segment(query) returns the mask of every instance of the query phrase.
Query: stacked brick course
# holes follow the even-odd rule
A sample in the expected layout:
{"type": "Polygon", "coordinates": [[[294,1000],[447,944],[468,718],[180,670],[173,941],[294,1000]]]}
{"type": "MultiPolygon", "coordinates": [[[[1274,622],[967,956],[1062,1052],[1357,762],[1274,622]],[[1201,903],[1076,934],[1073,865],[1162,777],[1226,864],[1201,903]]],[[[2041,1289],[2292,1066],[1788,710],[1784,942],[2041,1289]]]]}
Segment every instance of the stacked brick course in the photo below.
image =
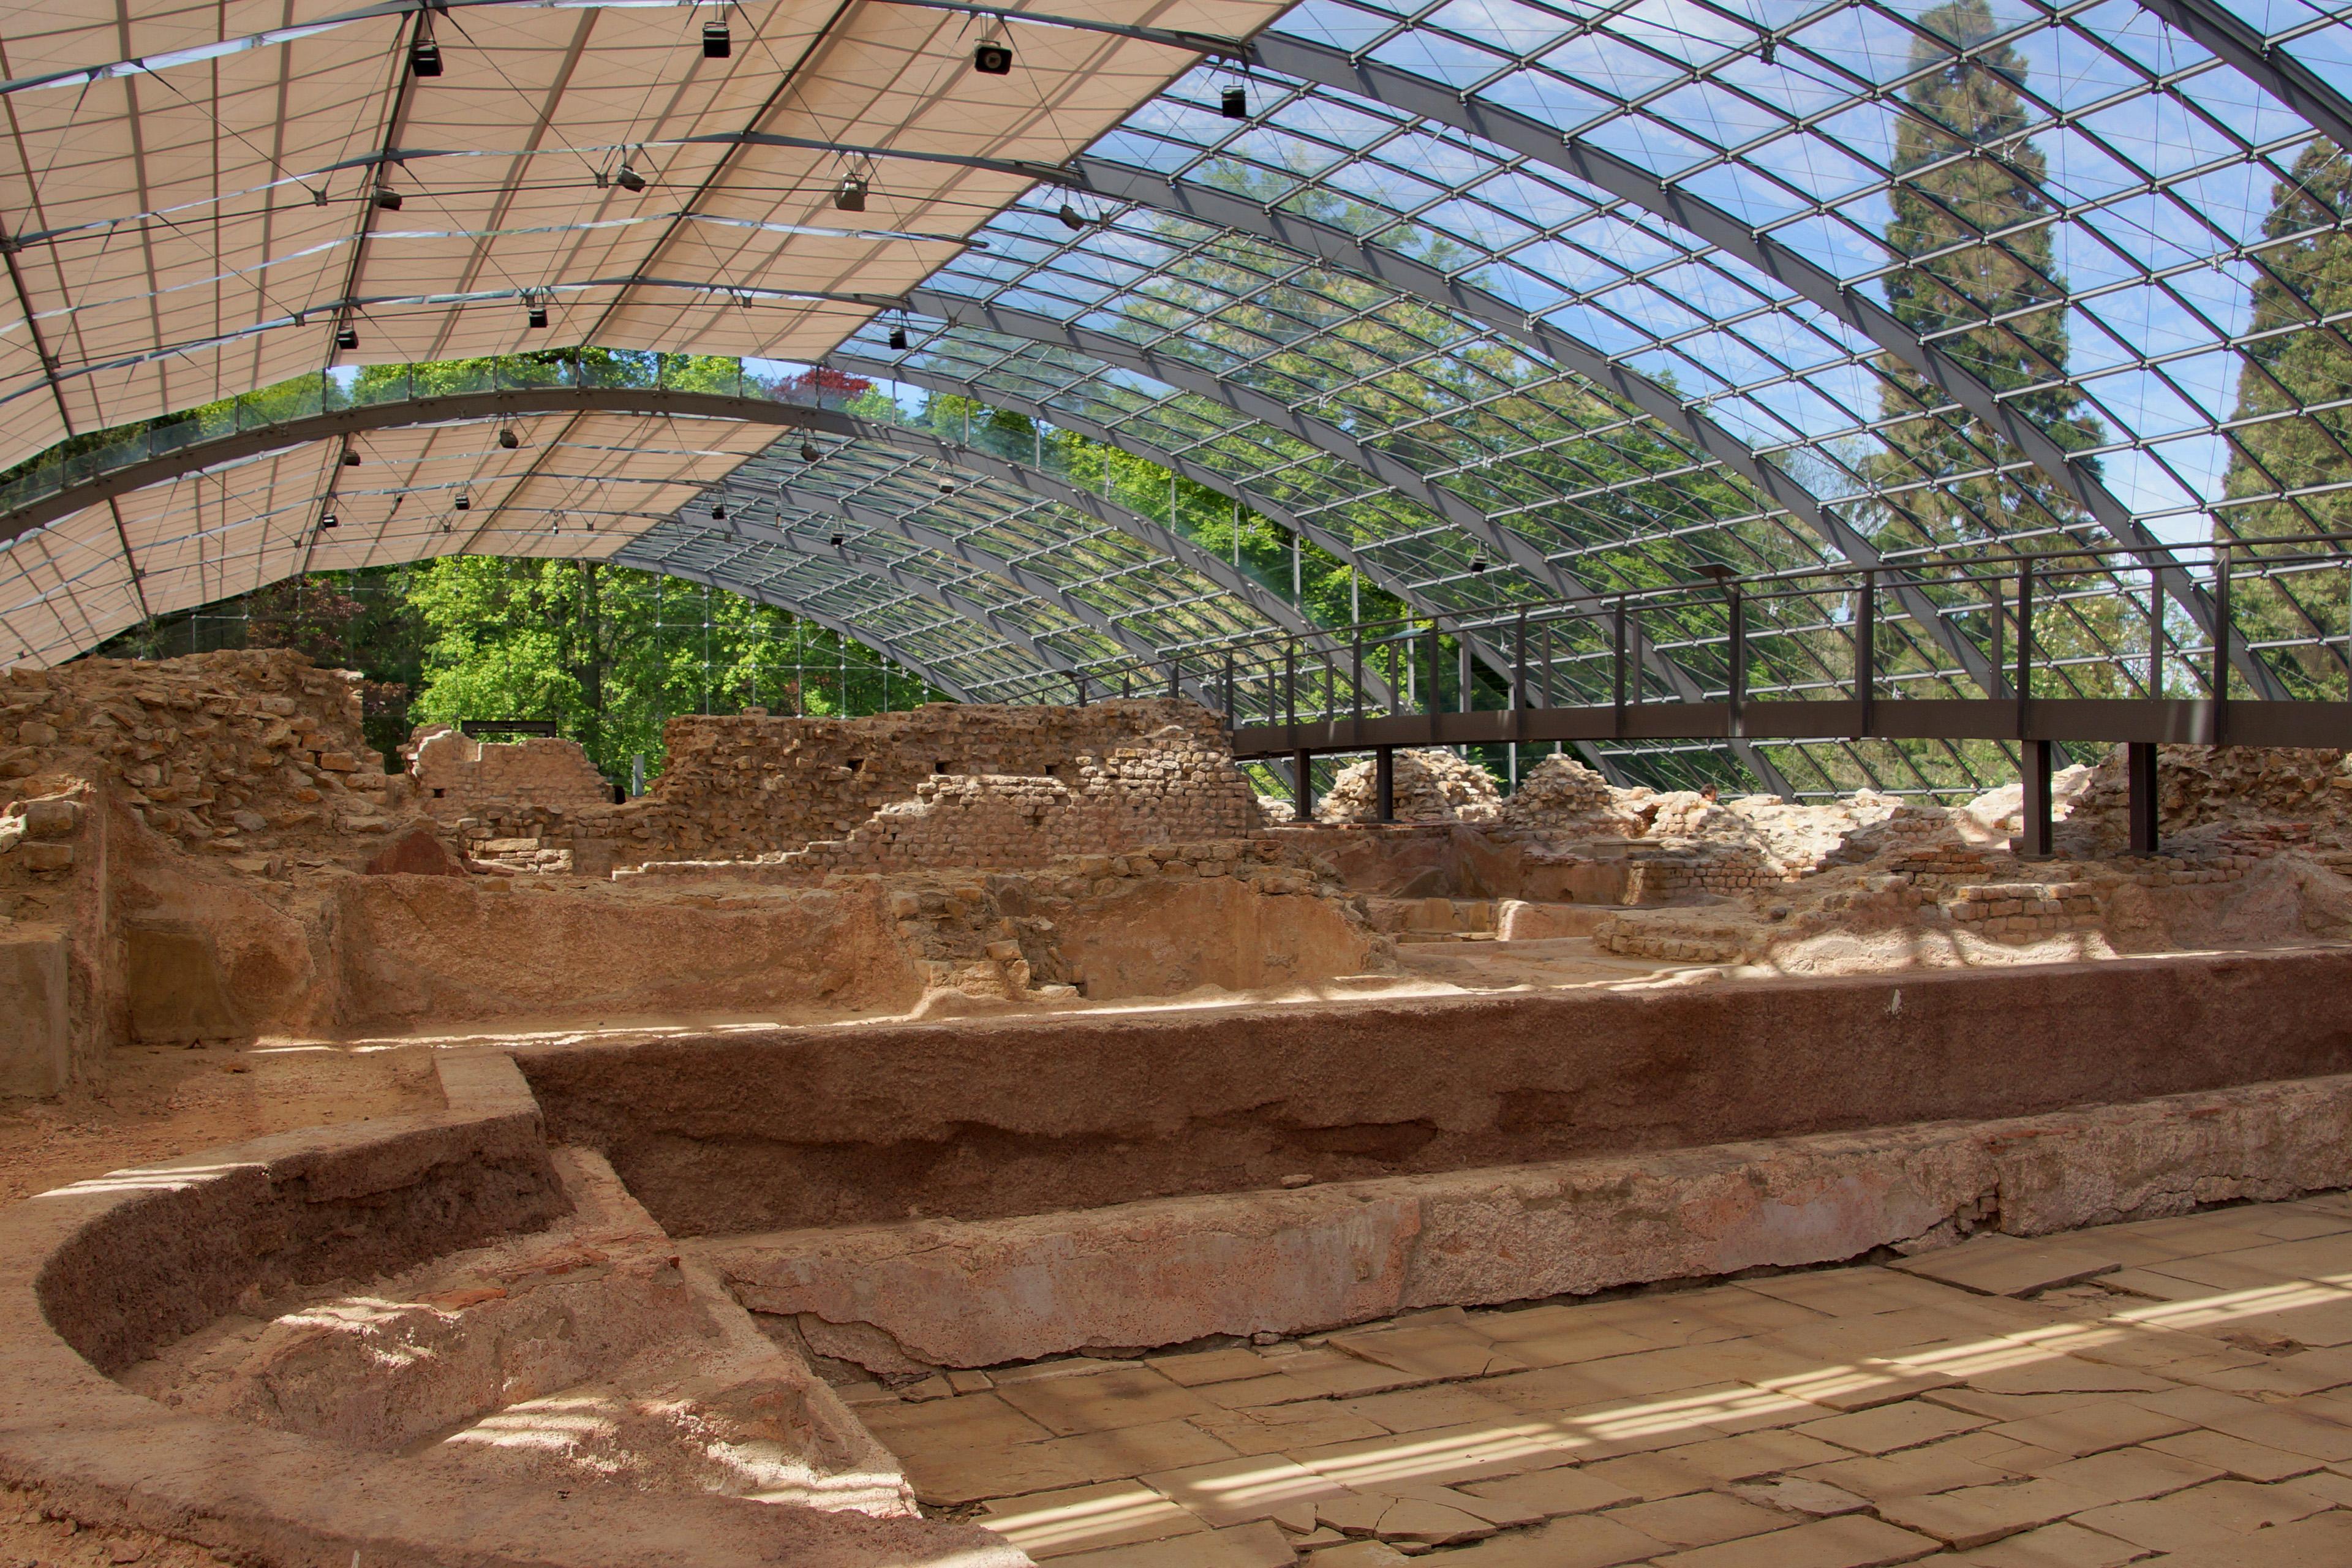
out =
{"type": "Polygon", "coordinates": [[[541,805],[569,810],[611,803],[611,789],[577,742],[554,737],[531,737],[514,742],[484,742],[471,739],[446,724],[419,725],[403,750],[423,808],[440,821],[453,822],[496,805],[541,805]]]}
{"type": "Polygon", "coordinates": [[[556,806],[535,801],[481,805],[456,824],[476,856],[519,869],[590,871],[679,862],[755,861],[785,879],[837,869],[874,870],[936,866],[1038,867],[1052,856],[1250,832],[1262,826],[1247,780],[1233,763],[1216,717],[1192,702],[1137,699],[1072,708],[945,704],[854,720],[691,716],[670,721],[666,732],[670,764],[645,796],[621,805],[556,806]]]}

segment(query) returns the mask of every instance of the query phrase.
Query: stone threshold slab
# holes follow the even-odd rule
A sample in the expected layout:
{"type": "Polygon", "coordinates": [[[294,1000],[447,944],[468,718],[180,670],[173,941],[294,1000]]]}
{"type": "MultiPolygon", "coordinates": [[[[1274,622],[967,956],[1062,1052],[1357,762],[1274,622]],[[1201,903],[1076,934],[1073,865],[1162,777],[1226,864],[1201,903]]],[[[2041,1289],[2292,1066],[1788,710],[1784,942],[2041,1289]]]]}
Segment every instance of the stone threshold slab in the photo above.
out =
{"type": "Polygon", "coordinates": [[[1135,1203],[988,1221],[934,1220],[702,1238],[688,1245],[751,1310],[798,1317],[818,1349],[890,1372],[912,1363],[982,1368],[1095,1347],[1159,1347],[1220,1334],[1313,1332],[1432,1306],[1496,1304],[1652,1282],[1851,1260],[1877,1247],[1990,1232],[2023,1237],[2175,1214],[2216,1202],[2278,1199],[2352,1184],[2352,1075],[2276,1081],[2000,1120],[1937,1122],[1634,1154],[1135,1203]]]}

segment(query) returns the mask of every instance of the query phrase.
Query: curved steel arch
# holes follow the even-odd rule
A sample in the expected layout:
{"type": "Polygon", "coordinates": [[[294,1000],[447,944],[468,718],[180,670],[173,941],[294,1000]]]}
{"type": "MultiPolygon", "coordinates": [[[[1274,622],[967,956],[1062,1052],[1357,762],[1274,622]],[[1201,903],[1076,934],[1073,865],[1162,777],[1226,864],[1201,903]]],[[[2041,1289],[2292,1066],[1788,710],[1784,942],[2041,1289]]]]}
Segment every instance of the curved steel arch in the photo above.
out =
{"type": "MultiPolygon", "coordinates": [[[[1466,500],[1433,484],[1406,463],[1366,446],[1330,423],[1300,412],[1263,393],[1228,382],[1203,369],[1103,332],[1024,311],[919,288],[908,292],[908,307],[947,320],[950,325],[969,324],[1003,335],[1063,346],[1107,363],[1122,364],[1163,383],[1217,403],[1303,440],[1424,505],[1554,589],[1561,598],[1598,604],[1606,596],[1546,558],[1531,539],[1498,526],[1466,500]]],[[[1677,662],[1644,643],[1641,660],[1684,700],[1699,700],[1702,688],[1677,662]]],[[[1734,750],[1772,791],[1793,799],[1793,791],[1775,766],[1745,741],[1733,741],[1734,750]]]]}
{"type": "Polygon", "coordinates": [[[1332,224],[1273,207],[1187,179],[1171,179],[1083,153],[1072,163],[1080,187],[1093,194],[1269,240],[1377,280],[1409,296],[1458,313],[1515,339],[1622,398],[1664,426],[1678,429],[1699,449],[1743,477],[1771,502],[1800,520],[1823,544],[1856,566],[1887,571],[1888,584],[1909,616],[1990,696],[2007,695],[2006,679],[1988,657],[1951,625],[1938,607],[1901,571],[1885,569],[1875,546],[1725,427],[1654,381],[1612,360],[1583,340],[1494,295],[1388,247],[1364,240],[1332,224]]]}
{"type": "MultiPolygon", "coordinates": [[[[1034,400],[928,369],[900,365],[837,351],[826,356],[826,364],[850,366],[881,379],[913,384],[1023,414],[1119,449],[1224,495],[1326,550],[1416,614],[1438,622],[1450,614],[1391,574],[1360,562],[1352,545],[1239,484],[1228,475],[1078,415],[1066,414],[1034,400]]],[[[1477,660],[1507,680],[1512,674],[1512,661],[1485,638],[1464,632],[1477,660]]],[[[1615,784],[1631,784],[1617,764],[1592,744],[1576,742],[1588,762],[1615,784]]],[[[1760,778],[1778,790],[1783,782],[1776,770],[1759,758],[1751,763],[1760,778]]],[[[1376,688],[1393,704],[1396,693],[1381,679],[1376,688]]]]}
{"type": "Polygon", "coordinates": [[[1278,624],[1301,634],[1322,635],[1311,618],[1220,558],[1141,513],[1031,466],[919,429],[857,419],[860,434],[877,442],[915,450],[994,479],[1088,515],[1193,570],[1278,624]]]}
{"type": "MultiPolygon", "coordinates": [[[[1128,630],[1116,616],[1071,593],[1068,589],[1008,558],[982,549],[946,532],[853,500],[781,482],[756,481],[803,511],[832,511],[870,528],[896,535],[926,551],[952,557],[1057,605],[1076,619],[1118,642],[1145,663],[1160,663],[1181,655],[1154,647],[1128,630]]],[[[1281,625],[1307,636],[1328,652],[1337,647],[1313,622],[1286,607],[1281,625]]],[[[1372,672],[1366,679],[1367,688],[1392,705],[1393,696],[1384,680],[1372,672]]],[[[734,531],[738,520],[732,515],[725,524],[691,524],[709,531],[734,531]]],[[[750,535],[770,542],[769,531],[750,535]]],[[[1181,541],[1188,550],[1200,554],[1199,547],[1181,541]]],[[[730,481],[722,479],[711,489],[724,489],[730,481]]],[[[950,451],[964,449],[941,443],[950,451]]]]}
{"type": "Polygon", "coordinates": [[[583,388],[575,386],[513,389],[390,401],[348,408],[225,435],[64,488],[0,518],[0,544],[104,500],[227,461],[312,442],[342,438],[367,430],[417,425],[481,421],[534,414],[603,412],[711,418],[778,426],[905,447],[985,474],[1086,513],[1210,578],[1278,624],[1305,634],[1317,630],[1312,621],[1207,552],[1146,517],[1026,466],[919,430],[860,418],[835,410],[735,395],[650,388],[583,388]]]}
{"type": "MultiPolygon", "coordinates": [[[[1063,411],[1008,390],[981,386],[968,380],[927,368],[899,364],[837,351],[824,357],[827,365],[851,368],[882,380],[898,382],[1021,413],[1117,448],[1225,495],[1292,532],[1316,542],[1415,614],[1438,622],[1454,614],[1429,602],[1418,590],[1379,568],[1361,562],[1351,545],[1234,481],[1229,475],[1076,414],[1063,411]]],[[[1777,767],[1742,738],[1730,742],[1735,753],[1772,791],[1793,799],[1793,791],[1777,767]]],[[[1464,632],[1477,660],[1508,681],[1513,661],[1484,637],[1464,632]]],[[[1613,784],[1631,784],[1620,766],[1594,744],[1578,742],[1578,751],[1613,784]]],[[[1381,689],[1393,703],[1395,694],[1382,683],[1381,689]]]]}
{"type": "Polygon", "coordinates": [[[2165,21],[2243,76],[2260,85],[2341,148],[2352,153],[2352,100],[2301,60],[2275,49],[2268,38],[2214,0],[2135,0],[2138,6],[2165,21]]]}
{"type": "MultiPolygon", "coordinates": [[[[1140,663],[1164,663],[1171,656],[1119,625],[1116,617],[1070,595],[1066,590],[1023,566],[933,531],[906,523],[881,510],[843,498],[778,486],[773,488],[803,511],[835,513],[864,526],[898,535],[927,551],[950,556],[1051,604],[1127,650],[1140,663]]],[[[899,564],[843,545],[820,547],[801,538],[786,527],[741,521],[732,515],[724,524],[688,524],[703,533],[729,535],[785,550],[806,558],[846,561],[916,592],[901,574],[899,564]]],[[[1214,707],[1199,681],[1184,682],[1204,707],[1214,707]]],[[[1065,658],[1060,667],[1065,674],[1083,675],[1084,668],[1065,658]]],[[[962,614],[960,605],[942,597],[934,600],[962,614]]]]}
{"type": "Polygon", "coordinates": [[[968,689],[925,663],[901,652],[887,639],[867,632],[829,616],[812,611],[790,596],[719,579],[690,568],[656,563],[625,563],[634,569],[644,570],[731,593],[790,614],[868,647],[919,676],[929,688],[947,692],[961,703],[975,700],[968,689]]]}
{"type": "Polygon", "coordinates": [[[1297,37],[1262,33],[1234,58],[1387,105],[1495,143],[1611,194],[1672,223],[1764,273],[1871,339],[1989,426],[2068,491],[2146,565],[2157,569],[2168,595],[2184,606],[2207,636],[2226,637],[2232,663],[2263,698],[2287,697],[2284,685],[2233,626],[2221,627],[2210,597],[2112,491],[2046,432],[2009,407],[1988,384],[1904,324],[1894,313],[1768,234],[1624,158],[1512,109],[1381,61],[1353,58],[1340,50],[1297,37]]]}
{"type": "MultiPolygon", "coordinates": [[[[929,601],[998,637],[1003,643],[1026,650],[1047,672],[1079,679],[1079,666],[986,605],[938,583],[906,571],[881,557],[811,545],[779,529],[774,538],[756,537],[724,529],[697,531],[713,537],[729,538],[747,548],[755,545],[782,550],[798,558],[841,563],[866,575],[880,578],[907,594],[929,601]]],[[[633,552],[634,541],[609,558],[614,564],[669,571],[654,557],[640,558],[633,552]]],[[[751,595],[740,579],[729,575],[724,563],[710,576],[711,585],[751,595]]]]}

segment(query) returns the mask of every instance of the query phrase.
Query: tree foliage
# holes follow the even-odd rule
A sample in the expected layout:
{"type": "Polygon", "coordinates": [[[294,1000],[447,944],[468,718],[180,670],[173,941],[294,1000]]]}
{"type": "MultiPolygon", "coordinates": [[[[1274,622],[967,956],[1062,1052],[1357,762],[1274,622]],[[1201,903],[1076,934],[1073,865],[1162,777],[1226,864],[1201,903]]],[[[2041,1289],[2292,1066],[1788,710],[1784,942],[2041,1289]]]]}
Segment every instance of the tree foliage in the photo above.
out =
{"type": "MultiPolygon", "coordinates": [[[[2352,421],[2344,401],[2352,390],[2352,347],[2341,318],[2352,309],[2352,238],[2342,226],[2352,217],[2352,161],[2326,138],[2315,138],[2303,149],[2287,178],[2276,183],[2263,236],[2283,242],[2260,251],[2251,291],[2250,337],[2239,382],[2236,420],[2223,495],[2237,503],[2217,510],[2218,536],[2249,541],[2352,531],[2352,421]]],[[[2249,582],[2236,597],[2237,618],[2256,640],[2346,635],[2347,608],[2343,571],[2284,573],[2271,583],[2249,582]]],[[[2290,678],[2308,695],[2340,695],[2343,664],[2324,648],[2295,649],[2290,678]]],[[[2311,546],[2287,546],[2252,553],[2277,557],[2308,555],[2311,546]]]]}

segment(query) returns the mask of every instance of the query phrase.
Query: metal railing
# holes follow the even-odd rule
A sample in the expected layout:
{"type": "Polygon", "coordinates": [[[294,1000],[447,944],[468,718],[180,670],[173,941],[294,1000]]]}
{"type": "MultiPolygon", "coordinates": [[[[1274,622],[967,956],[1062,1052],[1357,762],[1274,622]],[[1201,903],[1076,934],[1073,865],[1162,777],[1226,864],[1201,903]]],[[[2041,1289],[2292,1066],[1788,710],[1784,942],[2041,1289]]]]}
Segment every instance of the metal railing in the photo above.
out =
{"type": "Polygon", "coordinates": [[[1259,635],[1144,667],[1097,667],[1071,677],[1074,698],[1173,689],[1178,679],[1213,692],[1244,757],[1357,751],[1390,744],[1486,744],[1516,741],[1819,740],[1862,739],[2352,745],[2352,535],[2312,535],[2179,545],[2169,561],[2145,565],[2123,546],[2083,546],[2011,554],[1952,554],[1887,568],[1819,567],[1669,584],[1584,598],[1506,604],[1475,613],[1369,621],[1320,633],[1259,635]],[[2293,700],[2263,699],[2250,689],[2216,626],[2234,626],[2242,646],[2284,661],[2293,700]],[[1907,599],[1959,633],[1963,668],[1934,651],[1907,599]],[[2185,609],[2165,588],[2186,569],[2197,578],[2203,602],[2185,609]]]}

